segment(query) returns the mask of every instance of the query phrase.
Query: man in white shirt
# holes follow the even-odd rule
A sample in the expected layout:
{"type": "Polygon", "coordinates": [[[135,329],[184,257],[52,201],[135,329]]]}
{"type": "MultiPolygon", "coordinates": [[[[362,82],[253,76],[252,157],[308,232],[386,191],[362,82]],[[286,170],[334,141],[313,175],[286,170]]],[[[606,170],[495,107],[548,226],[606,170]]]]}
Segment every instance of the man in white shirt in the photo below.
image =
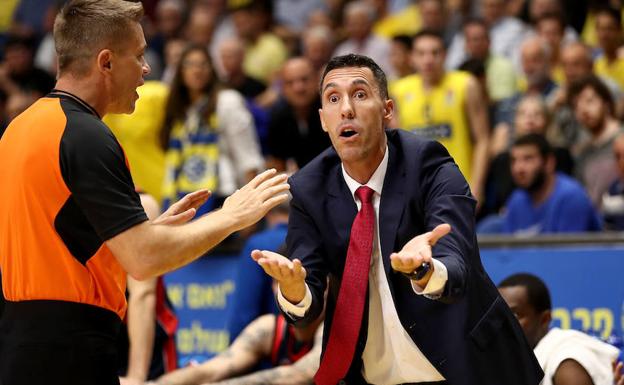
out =
{"type": "Polygon", "coordinates": [[[384,130],[392,117],[394,104],[388,97],[386,76],[370,57],[347,55],[330,59],[322,78],[320,118],[334,145],[289,179],[293,195],[287,240],[289,260],[276,253],[255,250],[251,256],[279,283],[278,302],[291,321],[303,325],[313,321],[324,308],[323,292],[329,278],[322,362],[315,378],[316,384],[387,384],[520,385],[539,384],[542,374],[517,322],[500,297],[481,265],[474,232],[475,201],[457,166],[442,145],[401,130],[384,130]]]}
{"type": "Polygon", "coordinates": [[[617,348],[576,330],[564,330],[557,328],[549,329],[551,318],[551,301],[548,289],[542,280],[536,276],[526,273],[519,273],[508,277],[499,284],[499,291],[511,309],[516,315],[526,335],[545,374],[542,385],[589,385],[612,384],[614,379],[612,364],[618,356],[619,352],[617,348]]]}

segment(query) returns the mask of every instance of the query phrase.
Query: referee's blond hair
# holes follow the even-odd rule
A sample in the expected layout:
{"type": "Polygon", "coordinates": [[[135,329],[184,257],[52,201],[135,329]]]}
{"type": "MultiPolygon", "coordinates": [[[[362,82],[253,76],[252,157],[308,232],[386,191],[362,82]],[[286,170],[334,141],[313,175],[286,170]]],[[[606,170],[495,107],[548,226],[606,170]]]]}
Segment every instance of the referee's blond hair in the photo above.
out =
{"type": "Polygon", "coordinates": [[[58,63],[58,72],[59,76],[65,72],[70,72],[75,76],[85,75],[89,69],[89,63],[103,48],[120,49],[131,30],[132,24],[140,21],[144,13],[142,4],[138,1],[114,0],[70,0],[57,14],[54,25],[54,39],[58,63]]]}

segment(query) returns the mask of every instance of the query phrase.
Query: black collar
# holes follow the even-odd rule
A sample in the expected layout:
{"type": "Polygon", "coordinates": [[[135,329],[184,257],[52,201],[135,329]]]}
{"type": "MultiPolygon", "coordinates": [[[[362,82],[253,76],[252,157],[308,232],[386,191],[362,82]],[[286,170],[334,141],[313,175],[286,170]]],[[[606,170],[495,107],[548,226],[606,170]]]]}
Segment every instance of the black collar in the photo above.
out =
{"type": "Polygon", "coordinates": [[[49,96],[66,97],[71,99],[86,109],[91,113],[101,120],[101,117],[95,109],[81,98],[67,91],[56,89],[52,89],[48,95],[49,96]]]}

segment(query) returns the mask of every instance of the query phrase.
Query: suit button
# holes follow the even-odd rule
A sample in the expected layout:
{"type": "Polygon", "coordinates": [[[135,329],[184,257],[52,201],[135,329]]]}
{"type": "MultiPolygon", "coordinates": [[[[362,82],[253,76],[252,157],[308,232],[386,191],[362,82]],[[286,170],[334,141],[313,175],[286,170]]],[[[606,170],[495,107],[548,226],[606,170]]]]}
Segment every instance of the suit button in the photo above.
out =
{"type": "Polygon", "coordinates": [[[347,385],[346,381],[342,380],[341,379],[338,383],[338,385],[347,385]]]}

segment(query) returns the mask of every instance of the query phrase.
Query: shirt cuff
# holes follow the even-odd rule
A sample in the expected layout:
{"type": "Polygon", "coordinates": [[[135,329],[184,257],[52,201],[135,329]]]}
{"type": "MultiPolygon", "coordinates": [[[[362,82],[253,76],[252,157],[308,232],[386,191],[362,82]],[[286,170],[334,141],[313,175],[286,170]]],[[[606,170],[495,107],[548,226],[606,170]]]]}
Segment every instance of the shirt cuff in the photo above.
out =
{"type": "Polygon", "coordinates": [[[280,308],[293,318],[300,318],[304,316],[306,312],[309,308],[311,304],[312,297],[311,292],[307,284],[306,285],[306,293],[303,300],[297,304],[293,304],[284,297],[278,284],[277,296],[277,300],[280,308]]]}
{"type": "Polygon", "coordinates": [[[413,280],[411,281],[412,287],[415,293],[419,295],[423,295],[428,298],[432,299],[436,299],[440,298],[443,291],[446,283],[448,279],[448,272],[446,267],[443,263],[436,259],[432,259],[433,267],[433,272],[426,286],[423,288],[416,284],[413,280]]]}

